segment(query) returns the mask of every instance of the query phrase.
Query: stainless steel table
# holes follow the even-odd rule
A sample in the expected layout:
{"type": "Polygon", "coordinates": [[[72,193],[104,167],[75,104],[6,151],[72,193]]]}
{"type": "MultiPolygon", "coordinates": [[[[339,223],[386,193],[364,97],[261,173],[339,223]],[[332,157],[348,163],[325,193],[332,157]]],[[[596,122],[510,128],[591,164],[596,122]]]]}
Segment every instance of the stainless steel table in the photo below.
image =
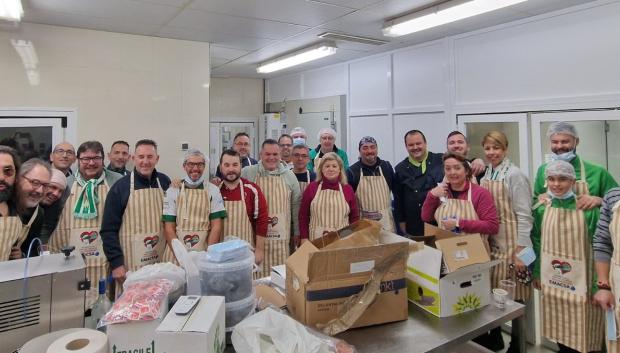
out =
{"type": "MultiPolygon", "coordinates": [[[[359,353],[374,352],[390,353],[395,352],[443,352],[448,348],[457,346],[470,340],[489,330],[513,319],[523,320],[525,305],[514,302],[504,310],[498,309],[492,304],[471,312],[456,316],[444,318],[438,318],[409,303],[409,319],[405,321],[350,330],[337,336],[354,345],[359,353]]],[[[521,322],[520,329],[520,353],[526,353],[525,335],[523,322],[521,322]]]]}
{"type": "MultiPolygon", "coordinates": [[[[449,318],[437,318],[409,302],[409,319],[405,321],[362,328],[352,329],[336,336],[355,346],[359,353],[434,352],[444,352],[449,348],[456,347],[504,323],[514,319],[521,320],[520,329],[520,353],[526,353],[525,332],[523,322],[523,316],[525,312],[525,305],[513,302],[505,310],[498,309],[492,304],[471,312],[449,318]]],[[[230,353],[234,352],[233,346],[228,346],[225,352],[230,353]]]]}

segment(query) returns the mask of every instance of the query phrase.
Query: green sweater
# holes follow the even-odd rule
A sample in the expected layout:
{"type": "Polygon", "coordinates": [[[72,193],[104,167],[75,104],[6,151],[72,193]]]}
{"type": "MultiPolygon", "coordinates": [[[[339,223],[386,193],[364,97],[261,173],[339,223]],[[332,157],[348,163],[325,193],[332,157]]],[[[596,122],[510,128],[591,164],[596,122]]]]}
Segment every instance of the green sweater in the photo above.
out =
{"type": "MultiPolygon", "coordinates": [[[[611,188],[619,186],[618,184],[607,170],[600,166],[584,160],[584,167],[586,171],[586,181],[588,185],[590,195],[594,196],[603,197],[611,188]]],[[[538,200],[538,196],[546,192],[545,183],[545,175],[546,163],[541,165],[538,169],[535,181],[533,196],[535,204],[538,200]]],[[[576,156],[570,163],[575,169],[577,180],[581,180],[581,168],[580,157],[576,156]]]]}
{"type": "MultiPolygon", "coordinates": [[[[531,238],[536,255],[536,260],[534,264],[534,269],[533,274],[535,279],[540,279],[541,259],[541,236],[542,222],[546,208],[544,203],[533,210],[534,222],[531,238]]],[[[585,220],[587,224],[588,238],[591,245],[593,241],[593,236],[596,229],[597,223],[599,216],[599,208],[584,211],[585,220]]],[[[574,197],[566,200],[553,199],[551,207],[576,210],[576,201],[574,197]]],[[[597,282],[595,270],[594,273],[592,287],[593,294],[597,289],[596,282],[597,282]]],[[[590,254],[591,262],[592,260],[592,254],[590,254]]]]}

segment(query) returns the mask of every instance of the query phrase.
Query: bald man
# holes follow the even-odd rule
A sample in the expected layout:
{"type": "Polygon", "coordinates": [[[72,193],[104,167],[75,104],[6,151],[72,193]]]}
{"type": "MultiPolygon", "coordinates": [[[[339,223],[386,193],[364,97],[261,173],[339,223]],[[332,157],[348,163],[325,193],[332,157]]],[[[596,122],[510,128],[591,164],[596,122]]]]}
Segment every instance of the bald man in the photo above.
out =
{"type": "Polygon", "coordinates": [[[65,141],[60,143],[55,146],[50,156],[50,161],[53,167],[61,171],[67,178],[73,174],[71,167],[76,160],[76,155],[74,146],[68,142],[65,141]]]}

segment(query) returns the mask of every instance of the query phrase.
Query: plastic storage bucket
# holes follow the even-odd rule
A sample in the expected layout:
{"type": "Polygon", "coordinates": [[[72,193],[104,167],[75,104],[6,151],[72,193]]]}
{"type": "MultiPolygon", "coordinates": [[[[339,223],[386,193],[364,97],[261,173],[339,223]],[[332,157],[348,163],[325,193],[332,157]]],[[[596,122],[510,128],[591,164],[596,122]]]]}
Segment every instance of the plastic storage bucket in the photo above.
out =
{"type": "Polygon", "coordinates": [[[201,280],[201,290],[203,296],[224,296],[226,303],[233,302],[248,298],[251,294],[253,285],[252,277],[252,273],[254,261],[254,256],[252,252],[248,250],[245,257],[236,261],[224,262],[220,263],[208,261],[206,257],[201,257],[197,263],[199,269],[201,280]]]}
{"type": "Polygon", "coordinates": [[[241,300],[233,302],[229,302],[225,303],[225,319],[226,331],[231,331],[241,321],[249,316],[254,313],[256,306],[256,299],[254,291],[252,291],[251,295],[241,300]]]}

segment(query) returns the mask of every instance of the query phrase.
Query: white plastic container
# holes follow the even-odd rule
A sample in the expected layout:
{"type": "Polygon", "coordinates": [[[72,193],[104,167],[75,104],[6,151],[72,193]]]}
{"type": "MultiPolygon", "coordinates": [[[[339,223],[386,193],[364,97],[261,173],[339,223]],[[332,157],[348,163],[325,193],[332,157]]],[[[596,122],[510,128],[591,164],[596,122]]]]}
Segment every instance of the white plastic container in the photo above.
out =
{"type": "Polygon", "coordinates": [[[243,257],[235,261],[225,262],[221,263],[209,261],[208,257],[204,256],[200,257],[197,264],[200,273],[201,283],[201,291],[203,296],[224,296],[226,303],[233,302],[248,298],[251,295],[253,286],[252,275],[254,260],[254,254],[248,249],[243,257]]]}
{"type": "Polygon", "coordinates": [[[254,314],[256,307],[256,298],[255,293],[256,292],[252,291],[250,296],[241,300],[233,302],[227,302],[225,305],[225,321],[226,331],[228,332],[232,331],[235,326],[244,319],[253,314],[254,314]]]}

